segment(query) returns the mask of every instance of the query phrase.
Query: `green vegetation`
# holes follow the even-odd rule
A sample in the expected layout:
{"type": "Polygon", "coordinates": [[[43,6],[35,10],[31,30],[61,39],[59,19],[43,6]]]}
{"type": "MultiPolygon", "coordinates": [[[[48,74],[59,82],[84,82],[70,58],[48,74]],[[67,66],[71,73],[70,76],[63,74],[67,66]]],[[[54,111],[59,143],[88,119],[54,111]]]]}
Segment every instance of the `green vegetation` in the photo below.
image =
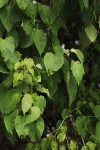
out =
{"type": "Polygon", "coordinates": [[[0,150],[56,150],[100,150],[100,56],[99,58],[100,50],[100,1],[98,0],[52,0],[0,0],[0,150]]]}

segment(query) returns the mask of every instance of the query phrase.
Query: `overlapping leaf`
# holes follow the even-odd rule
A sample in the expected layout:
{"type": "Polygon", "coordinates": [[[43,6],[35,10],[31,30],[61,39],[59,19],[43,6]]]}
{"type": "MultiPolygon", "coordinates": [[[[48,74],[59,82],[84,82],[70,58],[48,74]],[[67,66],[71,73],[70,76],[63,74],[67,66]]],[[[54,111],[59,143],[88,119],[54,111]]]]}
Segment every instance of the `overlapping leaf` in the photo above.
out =
{"type": "Polygon", "coordinates": [[[64,62],[64,58],[62,48],[60,46],[56,46],[55,49],[55,54],[54,54],[50,52],[46,53],[45,57],[44,58],[44,63],[47,71],[51,73],[57,71],[63,66],[64,62]]]}
{"type": "Polygon", "coordinates": [[[42,29],[38,29],[34,28],[32,32],[32,36],[35,44],[37,48],[39,53],[40,53],[40,56],[42,54],[45,48],[46,44],[46,35],[42,29]]]}
{"type": "Polygon", "coordinates": [[[83,64],[82,64],[78,61],[76,61],[72,60],[71,65],[71,69],[74,76],[76,80],[78,85],[79,85],[83,77],[84,73],[84,69],[83,64]]]}

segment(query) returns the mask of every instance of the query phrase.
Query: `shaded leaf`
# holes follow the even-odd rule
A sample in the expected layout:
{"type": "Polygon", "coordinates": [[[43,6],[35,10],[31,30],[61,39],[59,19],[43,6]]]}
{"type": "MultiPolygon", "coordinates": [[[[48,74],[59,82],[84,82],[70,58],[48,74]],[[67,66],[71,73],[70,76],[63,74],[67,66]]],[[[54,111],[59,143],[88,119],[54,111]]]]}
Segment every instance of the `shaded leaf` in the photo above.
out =
{"type": "Polygon", "coordinates": [[[77,83],[73,76],[72,75],[67,83],[67,87],[69,98],[69,106],[71,106],[71,105],[74,101],[76,97],[77,91],[77,83]]]}
{"type": "Polygon", "coordinates": [[[84,6],[87,10],[89,4],[89,0],[83,0],[84,6]]]}
{"type": "Polygon", "coordinates": [[[9,91],[5,96],[1,106],[2,107],[2,111],[1,109],[2,113],[7,114],[8,114],[13,111],[16,107],[17,103],[19,102],[22,95],[19,90],[14,89],[10,91],[9,91]]]}
{"type": "Polygon", "coordinates": [[[58,145],[56,141],[52,141],[51,144],[51,150],[58,150],[58,145]]]}
{"type": "Polygon", "coordinates": [[[40,16],[42,19],[44,23],[50,24],[50,17],[51,11],[50,7],[46,5],[40,5],[42,4],[38,5],[38,8],[40,16]]]}
{"type": "Polygon", "coordinates": [[[82,117],[77,117],[76,124],[76,126],[78,134],[83,136],[84,137],[85,137],[87,130],[88,132],[88,127],[90,122],[90,118],[87,116],[80,116],[82,117]]]}
{"type": "Polygon", "coordinates": [[[96,125],[95,131],[96,135],[96,140],[100,142],[100,121],[98,121],[96,125]]]}
{"type": "Polygon", "coordinates": [[[29,35],[32,30],[33,26],[31,22],[29,21],[31,20],[25,19],[23,21],[23,28],[27,36],[28,35],[29,35]]]}
{"type": "Polygon", "coordinates": [[[17,3],[20,9],[25,10],[29,2],[29,0],[16,0],[17,3]]]}
{"type": "Polygon", "coordinates": [[[42,118],[40,118],[35,122],[34,122],[30,128],[29,137],[30,137],[32,142],[37,141],[39,138],[40,140],[40,136],[41,137],[44,130],[44,122],[42,118]]]}
{"type": "Polygon", "coordinates": [[[95,105],[91,102],[90,104],[89,102],[89,105],[93,112],[97,118],[100,118],[100,105],[95,105]]]}
{"type": "Polygon", "coordinates": [[[10,114],[6,116],[4,116],[4,120],[5,126],[7,130],[10,134],[13,134],[14,126],[15,118],[18,114],[18,110],[16,110],[10,114]]]}
{"type": "Polygon", "coordinates": [[[41,150],[48,150],[48,149],[50,145],[50,140],[47,138],[43,138],[41,144],[41,150]]]}
{"type": "Polygon", "coordinates": [[[35,19],[35,18],[37,11],[37,5],[31,2],[29,2],[27,8],[26,10],[25,8],[25,12],[27,16],[33,19],[35,19]]]}
{"type": "Polygon", "coordinates": [[[45,48],[46,44],[46,35],[42,29],[38,29],[34,28],[32,32],[32,36],[35,44],[37,48],[39,53],[40,53],[40,56],[42,54],[45,48]]]}

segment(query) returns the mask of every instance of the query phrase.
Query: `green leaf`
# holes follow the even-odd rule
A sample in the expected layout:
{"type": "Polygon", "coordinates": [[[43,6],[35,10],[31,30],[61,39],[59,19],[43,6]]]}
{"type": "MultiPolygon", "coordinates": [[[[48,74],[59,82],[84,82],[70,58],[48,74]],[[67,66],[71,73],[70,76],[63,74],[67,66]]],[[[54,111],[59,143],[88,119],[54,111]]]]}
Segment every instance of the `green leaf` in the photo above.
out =
{"type": "Polygon", "coordinates": [[[50,17],[51,11],[50,7],[46,5],[40,5],[42,4],[38,5],[38,8],[40,16],[42,19],[44,23],[49,24],[50,24],[50,17]]]}
{"type": "Polygon", "coordinates": [[[89,150],[87,146],[84,146],[80,149],[83,150],[89,150]]]}
{"type": "Polygon", "coordinates": [[[18,111],[16,110],[10,114],[6,116],[4,116],[4,120],[5,126],[7,130],[10,134],[13,134],[14,126],[15,117],[18,115],[18,111]]]}
{"type": "Polygon", "coordinates": [[[6,61],[10,59],[12,59],[10,58],[14,56],[13,55],[15,48],[14,39],[12,37],[8,37],[5,39],[0,38],[0,50],[4,59],[4,61],[6,61]]]}
{"type": "Polygon", "coordinates": [[[62,9],[64,5],[65,0],[57,0],[59,1],[54,1],[53,7],[52,7],[50,15],[50,24],[52,24],[59,15],[59,14],[62,9]]]}
{"type": "Polygon", "coordinates": [[[0,11],[0,18],[4,26],[8,32],[12,29],[13,25],[9,20],[9,17],[10,7],[7,7],[1,10],[0,11]]]}
{"type": "Polygon", "coordinates": [[[91,25],[93,21],[94,15],[94,10],[92,6],[89,6],[88,9],[84,9],[82,17],[83,22],[85,26],[91,25]]]}
{"type": "Polygon", "coordinates": [[[85,27],[85,31],[87,35],[91,42],[94,42],[96,40],[97,36],[97,31],[94,25],[91,24],[85,27]]]}
{"type": "Polygon", "coordinates": [[[96,135],[96,140],[100,142],[100,121],[98,121],[96,125],[95,131],[96,135]]]}
{"type": "Polygon", "coordinates": [[[64,66],[63,71],[64,75],[64,79],[66,83],[66,86],[67,84],[70,79],[70,68],[69,63],[67,59],[65,59],[64,62],[64,66]]]}
{"type": "Polygon", "coordinates": [[[64,119],[68,116],[69,110],[70,109],[63,109],[61,114],[62,118],[63,119],[64,119]]]}
{"type": "Polygon", "coordinates": [[[5,95],[5,96],[1,106],[1,109],[2,113],[7,114],[11,113],[16,107],[17,103],[19,102],[22,95],[19,90],[14,89],[10,91],[5,95]]]}
{"type": "Polygon", "coordinates": [[[64,133],[60,133],[57,135],[57,140],[58,138],[59,142],[63,142],[65,140],[66,136],[66,134],[64,133]]]}
{"type": "Polygon", "coordinates": [[[25,58],[25,59],[21,61],[16,63],[14,68],[16,69],[14,70],[17,70],[22,67],[26,67],[24,68],[29,71],[31,68],[32,70],[33,65],[34,67],[34,63],[33,59],[29,58],[25,58]]]}
{"type": "Polygon", "coordinates": [[[88,8],[89,4],[89,0],[83,0],[84,6],[86,9],[88,8]]]}
{"type": "Polygon", "coordinates": [[[99,119],[100,117],[100,105],[95,105],[92,103],[89,104],[89,105],[97,118],[99,119]]]}
{"type": "Polygon", "coordinates": [[[86,144],[89,148],[91,150],[95,150],[96,146],[96,144],[89,141],[89,142],[86,143],[86,144]]]}
{"type": "Polygon", "coordinates": [[[26,36],[26,35],[21,36],[23,37],[21,40],[21,48],[25,48],[29,47],[34,43],[33,40],[32,33],[30,33],[30,34],[26,36]]]}
{"type": "Polygon", "coordinates": [[[39,118],[37,121],[32,124],[30,129],[29,136],[32,142],[39,140],[42,135],[42,134],[44,130],[44,122],[42,118],[39,118]]]}
{"type": "Polygon", "coordinates": [[[97,118],[100,118],[100,105],[95,105],[91,102],[90,104],[89,102],[89,105],[93,112],[97,118]]]}
{"type": "Polygon", "coordinates": [[[66,147],[64,145],[60,145],[59,148],[59,150],[66,150],[66,147]]]}
{"type": "MultiPolygon", "coordinates": [[[[100,95],[99,91],[90,90],[90,94],[92,98],[98,101],[99,98],[100,100],[100,95]]],[[[100,74],[98,73],[97,73],[98,75],[100,74]]]]}
{"type": "Polygon", "coordinates": [[[37,120],[40,116],[41,111],[40,111],[39,107],[35,106],[31,107],[30,111],[30,115],[26,115],[26,124],[32,123],[33,121],[37,120]]]}
{"type": "Polygon", "coordinates": [[[65,133],[65,135],[68,130],[67,126],[66,125],[62,125],[64,126],[61,126],[60,130],[64,133],[65,133]]]}
{"type": "Polygon", "coordinates": [[[85,136],[88,131],[88,127],[90,122],[90,118],[87,116],[80,116],[82,117],[78,117],[76,121],[76,126],[78,134],[83,136],[84,138],[85,136]]]}
{"type": "Polygon", "coordinates": [[[37,144],[28,143],[26,146],[25,150],[38,150],[39,148],[37,144]]]}
{"type": "Polygon", "coordinates": [[[0,8],[2,8],[8,1],[9,0],[0,0],[0,8]]]}
{"type": "Polygon", "coordinates": [[[82,51],[83,51],[87,48],[88,48],[91,43],[91,42],[87,36],[87,35],[84,29],[81,30],[83,31],[79,33],[80,45],[79,46],[82,51]]]}
{"type": "Polygon", "coordinates": [[[25,10],[29,2],[29,0],[16,0],[17,3],[20,9],[25,10]]]}
{"type": "Polygon", "coordinates": [[[72,140],[70,142],[69,149],[72,150],[77,150],[77,145],[76,141],[72,140]]]}
{"type": "Polygon", "coordinates": [[[7,67],[0,61],[0,73],[8,73],[7,67]]]}
{"type": "Polygon", "coordinates": [[[84,71],[83,64],[82,64],[78,61],[76,61],[72,60],[71,63],[71,69],[74,76],[76,80],[78,85],[79,85],[83,77],[84,73],[84,71]]]}
{"type": "Polygon", "coordinates": [[[32,94],[32,97],[34,105],[40,108],[42,114],[46,106],[46,101],[44,97],[43,96],[39,96],[36,94],[32,94]]]}
{"type": "Polygon", "coordinates": [[[23,28],[27,36],[28,35],[31,33],[33,26],[30,20],[26,19],[24,19],[23,22],[23,28]]]}
{"type": "Polygon", "coordinates": [[[82,13],[84,9],[84,5],[83,0],[78,0],[81,10],[82,13]]]}
{"type": "Polygon", "coordinates": [[[0,38],[0,49],[2,56],[3,57],[5,62],[6,62],[7,67],[12,70],[13,66],[13,64],[17,62],[18,60],[19,62],[20,56],[21,56],[19,52],[15,51],[15,42],[13,38],[12,37],[8,37],[4,39],[0,38]]]}
{"type": "Polygon", "coordinates": [[[26,146],[25,150],[34,150],[34,145],[32,143],[28,143],[26,146]]]}
{"type": "Polygon", "coordinates": [[[71,49],[70,51],[75,53],[78,58],[82,64],[83,62],[84,64],[84,56],[82,52],[78,49],[74,50],[76,49],[71,49]]]}
{"type": "Polygon", "coordinates": [[[31,18],[34,19],[35,19],[35,18],[37,11],[37,5],[31,2],[29,2],[26,10],[25,11],[26,15],[31,18]]]}
{"type": "MultiPolygon", "coordinates": [[[[18,135],[19,136],[23,135],[24,136],[29,135],[30,129],[30,125],[28,124],[32,123],[33,125],[33,122],[37,120],[40,116],[40,109],[38,107],[34,106],[31,108],[31,110],[30,115],[22,116],[17,116],[15,120],[15,128],[18,135]]],[[[39,129],[39,131],[42,130],[43,129],[41,124],[42,120],[39,125],[41,126],[41,129],[39,129]]],[[[32,130],[31,131],[33,134],[32,130]]]]}
{"type": "Polygon", "coordinates": [[[13,65],[21,59],[21,54],[17,51],[16,50],[13,54],[13,55],[6,63],[7,67],[12,71],[14,67],[15,66],[13,65]]]}
{"type": "Polygon", "coordinates": [[[58,145],[56,141],[52,141],[51,144],[51,150],[58,150],[58,145]]]}
{"type": "Polygon", "coordinates": [[[15,119],[15,129],[19,137],[21,136],[25,136],[24,137],[28,135],[29,133],[29,128],[30,130],[29,126],[26,126],[26,117],[21,116],[17,116],[15,119]]]}
{"type": "Polygon", "coordinates": [[[20,83],[23,79],[24,78],[23,73],[15,72],[13,82],[13,87],[14,87],[20,84],[20,83]]]}
{"type": "Polygon", "coordinates": [[[100,15],[98,20],[99,26],[100,29],[100,15]]]}
{"type": "Polygon", "coordinates": [[[13,77],[13,73],[9,74],[9,75],[2,83],[4,87],[9,88],[11,86],[12,86],[13,77]]]}
{"type": "Polygon", "coordinates": [[[25,94],[22,100],[22,110],[24,114],[25,116],[25,114],[31,107],[33,102],[32,97],[30,94],[25,94]]]}
{"type": "Polygon", "coordinates": [[[48,150],[50,145],[50,140],[47,138],[43,138],[41,144],[41,150],[48,150]]]}
{"type": "Polygon", "coordinates": [[[40,53],[40,56],[42,54],[45,48],[46,44],[46,35],[42,29],[38,29],[34,28],[32,32],[32,36],[35,44],[37,48],[39,53],[40,53]]]}
{"type": "Polygon", "coordinates": [[[59,18],[57,18],[53,23],[51,29],[52,29],[52,33],[57,37],[59,28],[63,27],[66,28],[66,25],[64,21],[59,18]]]}
{"type": "Polygon", "coordinates": [[[14,30],[10,32],[9,35],[10,36],[14,38],[15,42],[15,46],[18,47],[19,43],[19,33],[15,30],[14,30]]]}
{"type": "Polygon", "coordinates": [[[7,31],[7,32],[11,31],[12,28],[14,24],[19,22],[21,19],[21,14],[19,10],[16,6],[17,5],[8,5],[8,6],[1,9],[0,10],[0,18],[3,24],[7,31]]]}
{"type": "Polygon", "coordinates": [[[29,70],[34,66],[34,62],[32,58],[25,58],[23,62],[22,61],[22,66],[26,66],[27,70],[29,70]]]}
{"type": "Polygon", "coordinates": [[[50,94],[48,89],[39,84],[38,84],[34,87],[36,87],[37,91],[44,93],[46,93],[49,98],[50,96],[50,94]]]}
{"type": "Polygon", "coordinates": [[[69,106],[71,106],[71,105],[74,101],[76,97],[77,91],[77,83],[73,76],[72,75],[67,83],[67,87],[69,98],[69,106]]]}
{"type": "Polygon", "coordinates": [[[49,71],[51,75],[53,73],[51,72],[57,71],[63,66],[64,62],[63,52],[61,47],[57,46],[55,48],[55,54],[51,53],[52,52],[47,52],[45,56],[44,57],[44,64],[48,73],[49,71]]]}

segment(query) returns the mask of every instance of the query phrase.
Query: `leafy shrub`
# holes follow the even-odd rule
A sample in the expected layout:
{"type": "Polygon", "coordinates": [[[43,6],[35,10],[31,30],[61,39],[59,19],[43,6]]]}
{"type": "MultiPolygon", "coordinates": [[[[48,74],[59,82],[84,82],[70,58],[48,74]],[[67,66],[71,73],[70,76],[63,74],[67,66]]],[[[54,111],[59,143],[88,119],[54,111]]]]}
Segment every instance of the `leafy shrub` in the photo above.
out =
{"type": "Polygon", "coordinates": [[[64,150],[68,149],[73,150],[79,149],[84,150],[91,150],[100,149],[100,73],[99,67],[100,63],[99,52],[100,54],[100,4],[99,0],[75,0],[77,1],[69,0],[45,0],[38,1],[32,0],[1,0],[0,3],[0,121],[0,137],[1,149],[15,149],[16,147],[20,147],[20,149],[31,150],[50,150],[58,150],[56,149],[64,150]]]}

